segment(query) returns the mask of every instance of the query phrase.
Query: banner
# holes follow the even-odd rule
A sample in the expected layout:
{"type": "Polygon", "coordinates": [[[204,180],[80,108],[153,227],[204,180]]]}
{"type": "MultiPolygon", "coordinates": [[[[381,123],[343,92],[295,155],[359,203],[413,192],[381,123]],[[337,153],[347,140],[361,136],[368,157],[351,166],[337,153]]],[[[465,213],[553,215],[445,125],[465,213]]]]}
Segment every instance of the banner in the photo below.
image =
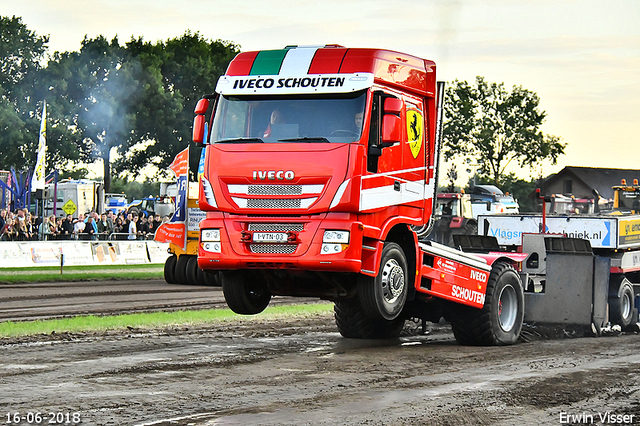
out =
{"type": "Polygon", "coordinates": [[[18,267],[59,266],[62,261],[65,266],[126,264],[163,264],[169,255],[167,251],[169,245],[152,241],[69,241],[0,242],[0,269],[18,267]]]}
{"type": "Polygon", "coordinates": [[[39,144],[36,164],[32,179],[31,190],[33,192],[39,189],[45,190],[45,167],[46,145],[46,100],[43,104],[40,132],[39,135],[39,144]]]}
{"type": "Polygon", "coordinates": [[[186,215],[188,187],[189,151],[188,147],[178,154],[170,166],[170,168],[174,173],[177,179],[178,191],[176,197],[176,209],[170,221],[161,225],[157,230],[154,237],[155,241],[172,243],[185,250],[187,241],[186,226],[186,215]]]}

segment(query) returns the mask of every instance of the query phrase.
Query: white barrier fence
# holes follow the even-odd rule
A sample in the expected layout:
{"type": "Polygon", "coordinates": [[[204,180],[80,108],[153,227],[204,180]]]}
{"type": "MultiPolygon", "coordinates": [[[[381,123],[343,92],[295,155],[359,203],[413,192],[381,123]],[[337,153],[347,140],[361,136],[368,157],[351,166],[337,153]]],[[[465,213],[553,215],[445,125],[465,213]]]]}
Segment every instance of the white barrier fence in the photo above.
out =
{"type": "Polygon", "coordinates": [[[0,268],[13,267],[46,266],[59,266],[62,258],[64,266],[82,265],[153,264],[163,264],[169,255],[167,251],[169,244],[142,240],[125,241],[45,241],[23,242],[0,242],[0,268]]]}

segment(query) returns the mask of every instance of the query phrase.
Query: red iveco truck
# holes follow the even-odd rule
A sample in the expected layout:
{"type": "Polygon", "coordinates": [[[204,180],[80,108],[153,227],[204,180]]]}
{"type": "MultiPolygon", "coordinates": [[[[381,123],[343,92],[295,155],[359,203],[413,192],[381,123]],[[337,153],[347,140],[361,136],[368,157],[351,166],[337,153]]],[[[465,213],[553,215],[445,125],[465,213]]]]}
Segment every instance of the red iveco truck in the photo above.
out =
{"type": "Polygon", "coordinates": [[[348,48],[334,45],[319,47],[288,47],[282,50],[243,52],[232,60],[225,75],[219,79],[215,92],[197,102],[193,141],[206,148],[205,169],[200,185],[199,208],[207,213],[200,225],[198,264],[203,270],[219,270],[227,305],[238,314],[259,314],[269,303],[272,295],[309,296],[334,301],[336,324],[343,337],[380,338],[397,336],[408,317],[437,322],[442,316],[451,322],[457,340],[464,344],[514,344],[520,333],[524,312],[523,289],[518,269],[526,254],[493,252],[475,255],[418,239],[431,225],[437,177],[443,84],[436,82],[436,63],[390,50],[348,48]]]}

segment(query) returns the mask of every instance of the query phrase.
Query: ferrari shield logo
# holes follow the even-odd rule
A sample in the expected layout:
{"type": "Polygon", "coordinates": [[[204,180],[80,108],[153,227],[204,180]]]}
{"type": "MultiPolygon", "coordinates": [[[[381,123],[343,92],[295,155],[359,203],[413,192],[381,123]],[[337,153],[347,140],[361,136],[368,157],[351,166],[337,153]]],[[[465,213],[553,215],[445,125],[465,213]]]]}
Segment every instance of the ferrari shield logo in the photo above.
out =
{"type": "Polygon", "coordinates": [[[422,116],[418,111],[414,110],[408,110],[406,114],[407,126],[407,135],[408,141],[413,157],[417,158],[422,146],[423,134],[423,120],[422,116]]]}

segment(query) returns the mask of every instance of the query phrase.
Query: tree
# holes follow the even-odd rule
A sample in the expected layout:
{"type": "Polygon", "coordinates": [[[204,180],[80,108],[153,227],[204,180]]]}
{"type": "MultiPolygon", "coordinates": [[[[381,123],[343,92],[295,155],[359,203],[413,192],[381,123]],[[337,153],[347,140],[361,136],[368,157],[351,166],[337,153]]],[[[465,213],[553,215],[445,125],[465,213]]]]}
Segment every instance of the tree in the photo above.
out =
{"type": "MultiPolygon", "coordinates": [[[[120,147],[121,159],[114,165],[118,171],[127,171],[134,175],[150,164],[164,170],[168,168],[177,153],[185,149],[190,144],[195,105],[202,95],[213,92],[218,79],[225,71],[232,58],[239,53],[239,46],[230,42],[218,40],[212,41],[206,40],[198,33],[193,34],[188,30],[183,36],[155,44],[145,43],[140,39],[132,39],[127,45],[128,54],[139,59],[146,72],[145,76],[154,88],[157,83],[161,83],[161,90],[150,91],[143,98],[138,113],[135,131],[136,137],[129,140],[129,144],[120,147]],[[142,155],[130,155],[138,152],[142,155]]],[[[199,150],[191,151],[192,163],[197,163],[199,150]]]]}
{"type": "Polygon", "coordinates": [[[516,161],[520,167],[532,166],[548,158],[554,165],[559,155],[563,154],[566,144],[562,144],[559,137],[545,134],[539,130],[546,117],[546,113],[539,110],[539,99],[537,95],[519,86],[514,86],[511,92],[507,92],[503,84],[489,83],[481,77],[476,77],[476,86],[471,86],[465,81],[456,80],[446,89],[445,106],[445,120],[443,126],[443,154],[446,160],[456,157],[470,158],[482,165],[478,173],[490,176],[493,184],[499,187],[508,166],[516,161]]]}
{"type": "Polygon", "coordinates": [[[0,17],[0,164],[1,168],[7,169],[13,166],[19,169],[36,163],[40,117],[35,111],[42,108],[42,99],[35,99],[32,90],[37,73],[41,68],[40,64],[44,57],[49,39],[45,36],[40,37],[26,27],[22,22],[21,18],[13,16],[12,18],[0,17]]]}
{"type": "Polygon", "coordinates": [[[101,35],[94,39],[84,39],[79,52],[68,52],[61,54],[56,54],[47,67],[50,75],[57,84],[50,87],[49,94],[57,99],[57,105],[66,105],[66,111],[62,112],[66,120],[66,129],[73,129],[73,135],[82,160],[91,164],[100,158],[103,162],[105,192],[109,192],[111,181],[111,151],[127,142],[132,138],[135,125],[137,108],[144,90],[139,83],[142,70],[137,60],[127,60],[124,47],[120,46],[117,37],[110,42],[101,35]]]}

